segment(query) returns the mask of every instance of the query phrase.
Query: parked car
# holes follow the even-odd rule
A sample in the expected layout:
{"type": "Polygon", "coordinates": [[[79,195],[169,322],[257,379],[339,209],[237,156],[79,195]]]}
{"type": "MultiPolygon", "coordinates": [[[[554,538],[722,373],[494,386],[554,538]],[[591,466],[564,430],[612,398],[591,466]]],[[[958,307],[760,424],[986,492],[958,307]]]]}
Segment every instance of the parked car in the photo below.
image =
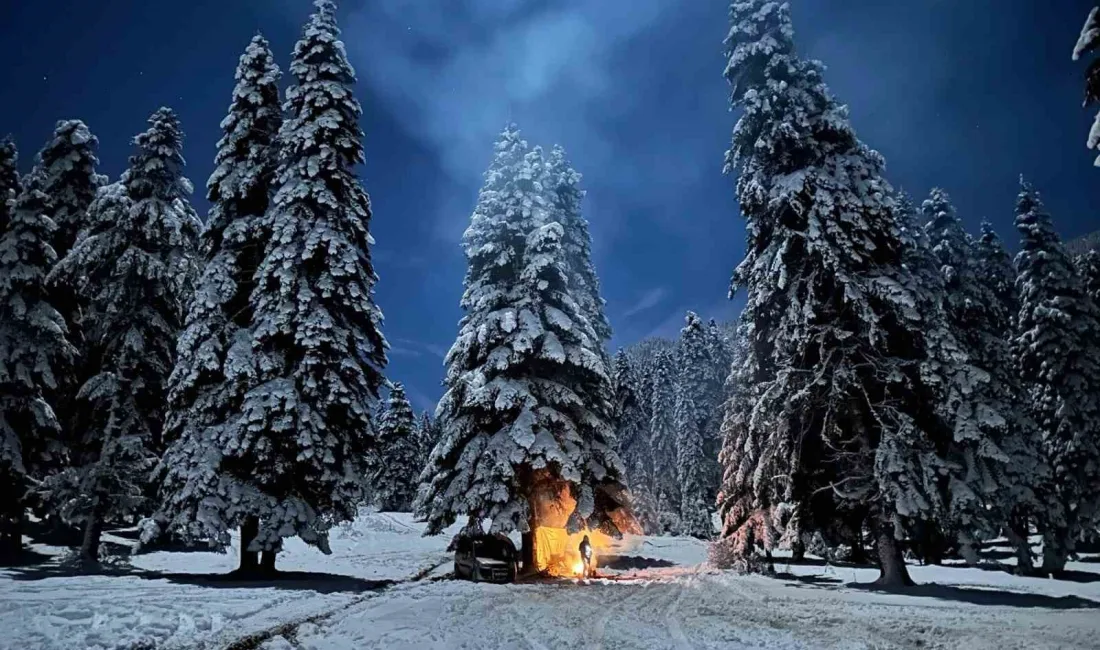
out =
{"type": "Polygon", "coordinates": [[[519,555],[512,541],[504,535],[462,536],[455,542],[454,577],[468,580],[501,583],[514,582],[518,573],[519,555]]]}

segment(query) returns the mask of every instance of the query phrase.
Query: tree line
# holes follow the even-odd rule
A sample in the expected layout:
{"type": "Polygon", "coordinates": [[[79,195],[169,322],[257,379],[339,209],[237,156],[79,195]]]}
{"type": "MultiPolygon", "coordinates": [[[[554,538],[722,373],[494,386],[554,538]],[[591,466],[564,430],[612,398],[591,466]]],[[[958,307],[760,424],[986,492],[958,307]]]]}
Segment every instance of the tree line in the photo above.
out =
{"type": "Polygon", "coordinates": [[[977,234],[966,233],[946,192],[936,188],[919,206],[886,182],[883,157],[859,141],[842,106],[824,84],[821,65],[797,54],[788,4],[760,0],[732,2],[726,74],[734,107],[740,112],[727,158],[727,173],[737,173],[737,195],[747,227],[747,254],[732,276],[731,290],[748,298],[738,327],[746,345],[723,422],[722,485],[717,499],[724,525],[711,557],[719,565],[766,570],[772,549],[786,543],[798,555],[813,541],[825,552],[842,547],[862,551],[864,530],[870,531],[885,585],[911,583],[901,555],[904,541],[926,560],[937,561],[949,547],[974,562],[981,543],[1004,533],[1017,547],[1018,571],[1031,571],[1033,560],[1027,537],[1033,529],[1043,536],[1042,571],[1058,575],[1079,542],[1096,536],[1100,499],[1100,316],[1096,305],[1100,254],[1070,257],[1035,189],[1022,179],[1014,217],[1021,247],[1013,260],[988,224],[977,234]]]}

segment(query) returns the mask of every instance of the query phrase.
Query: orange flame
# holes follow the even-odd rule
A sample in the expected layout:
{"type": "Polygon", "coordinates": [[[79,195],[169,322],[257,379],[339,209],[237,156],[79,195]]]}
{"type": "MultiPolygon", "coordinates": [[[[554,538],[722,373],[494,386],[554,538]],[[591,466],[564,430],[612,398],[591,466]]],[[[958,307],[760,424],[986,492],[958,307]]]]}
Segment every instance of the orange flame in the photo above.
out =
{"type": "Polygon", "coordinates": [[[601,552],[611,547],[612,541],[610,537],[597,531],[584,531],[570,535],[564,528],[538,527],[535,532],[536,563],[538,570],[556,577],[584,577],[585,567],[580,551],[580,545],[585,535],[588,536],[593,553],[589,569],[591,574],[595,572],[601,552]]]}

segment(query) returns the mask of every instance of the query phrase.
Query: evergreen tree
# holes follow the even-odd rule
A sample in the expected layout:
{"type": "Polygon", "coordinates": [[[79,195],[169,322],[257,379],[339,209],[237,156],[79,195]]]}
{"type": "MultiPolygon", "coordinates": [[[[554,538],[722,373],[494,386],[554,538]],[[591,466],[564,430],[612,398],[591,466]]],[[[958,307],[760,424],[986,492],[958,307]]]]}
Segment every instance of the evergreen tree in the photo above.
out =
{"type": "MultiPolygon", "coordinates": [[[[40,189],[40,177],[32,174],[16,200],[0,200],[0,219],[7,225],[0,239],[0,478],[0,499],[0,556],[13,556],[21,550],[21,527],[27,503],[26,498],[34,479],[62,465],[65,453],[60,424],[53,408],[61,378],[68,372],[75,350],[66,338],[67,331],[64,320],[50,302],[44,279],[57,259],[50,243],[55,228],[47,215],[48,198],[40,189]]],[[[6,148],[0,155],[0,197],[8,195],[13,188],[14,148],[6,148]]]]}
{"type": "Polygon", "coordinates": [[[680,492],[681,533],[705,539],[712,535],[709,507],[711,501],[708,486],[709,464],[704,455],[705,440],[710,434],[705,430],[711,424],[714,407],[706,401],[716,385],[720,385],[714,374],[716,370],[710,356],[713,351],[708,339],[709,331],[696,314],[688,312],[685,326],[681,331],[679,364],[675,395],[674,419],[676,435],[676,474],[680,492]]]}
{"type": "Polygon", "coordinates": [[[1012,346],[1018,363],[1030,414],[1041,432],[1043,453],[1053,475],[1037,488],[1041,529],[1043,534],[1043,571],[1061,572],[1079,537],[1096,525],[1100,503],[1100,326],[1100,311],[1089,297],[1036,191],[1023,182],[1016,209],[1016,226],[1022,237],[1021,248],[1015,259],[1021,304],[1012,346]]]}
{"type": "Polygon", "coordinates": [[[258,520],[255,537],[246,546],[249,551],[263,551],[262,570],[272,572],[283,537],[296,536],[328,554],[328,531],[336,523],[353,519],[363,498],[365,459],[376,450],[377,437],[372,415],[384,377],[386,343],[380,329],[382,315],[372,299],[376,278],[371,259],[370,202],[353,169],[363,161],[361,108],[351,92],[356,77],[343,49],[332,0],[315,0],[315,9],[295,47],[290,69],[297,82],[286,92],[285,119],[277,136],[278,163],[273,182],[275,194],[259,228],[270,235],[257,268],[249,303],[251,322],[242,340],[250,341],[251,350],[233,351],[228,371],[248,383],[238,413],[221,434],[227,442],[216,476],[230,498],[241,500],[238,509],[213,522],[196,521],[218,545],[228,544],[227,527],[258,520]]]}
{"type": "Polygon", "coordinates": [[[395,383],[391,388],[386,410],[378,427],[378,449],[371,470],[371,484],[376,492],[375,501],[380,509],[386,511],[408,511],[415,496],[418,477],[424,466],[419,459],[419,441],[416,436],[416,422],[411,406],[400,383],[395,383]]]}
{"type": "Polygon", "coordinates": [[[844,110],[823,83],[820,64],[800,58],[795,51],[788,5],[764,0],[734,0],[731,10],[732,28],[727,41],[733,105],[745,110],[735,129],[726,170],[739,170],[738,199],[748,226],[747,256],[734,273],[731,290],[746,289],[748,302],[743,315],[748,336],[748,398],[731,402],[724,426],[724,480],[719,502],[724,521],[723,540],[714,552],[718,562],[740,559],[751,563],[754,543],[774,544],[773,520],[791,505],[800,510],[789,518],[812,531],[826,527],[832,511],[809,506],[814,496],[822,493],[848,507],[869,507],[879,553],[881,584],[910,584],[896,538],[906,522],[931,520],[944,510],[937,481],[945,463],[937,454],[950,441],[950,426],[934,406],[937,396],[959,391],[961,355],[936,312],[922,312],[922,305],[935,305],[902,263],[904,243],[890,186],[883,180],[883,158],[858,141],[844,110]]]}
{"type": "Polygon", "coordinates": [[[97,190],[106,183],[106,178],[96,173],[98,140],[81,120],[62,120],[57,123],[52,137],[37,155],[34,173],[42,177],[40,190],[49,198],[49,217],[54,221],[56,228],[52,243],[58,259],[64,258],[72,248],[81,233],[89,228],[88,209],[96,195],[97,190]]]}
{"type": "MultiPolygon", "coordinates": [[[[1094,51],[1100,44],[1100,7],[1094,7],[1088,15],[1073,50],[1072,58],[1075,62],[1083,55],[1094,51]]],[[[1085,88],[1083,105],[1087,107],[1092,104],[1100,102],[1100,59],[1094,59],[1087,69],[1085,79],[1085,88]]],[[[1090,130],[1086,144],[1089,149],[1097,149],[1100,145],[1100,113],[1098,113],[1090,130]]],[[[1100,155],[1095,160],[1096,165],[1100,166],[1100,155]]]]}
{"type": "Polygon", "coordinates": [[[480,531],[482,520],[489,519],[491,533],[522,532],[524,564],[533,564],[534,498],[546,486],[566,486],[577,503],[567,522],[570,529],[599,528],[618,535],[609,515],[625,501],[621,464],[613,448],[611,385],[595,331],[569,292],[561,225],[547,220],[550,203],[544,192],[545,168],[540,148],[530,151],[513,124],[501,134],[470,224],[463,238],[468,263],[459,336],[447,356],[446,391],[437,411],[443,435],[422,475],[416,508],[428,521],[426,534],[436,534],[465,514],[467,531],[480,531]]]}
{"type": "Polygon", "coordinates": [[[17,150],[15,144],[8,138],[0,139],[0,237],[6,232],[15,200],[22,188],[17,166],[17,150]]]}
{"type": "Polygon", "coordinates": [[[625,351],[620,349],[613,359],[613,382],[616,390],[615,411],[617,450],[623,462],[630,491],[634,515],[645,533],[654,534],[660,531],[658,514],[654,497],[653,474],[653,455],[649,432],[649,417],[641,397],[643,393],[640,379],[630,358],[625,351]]]}
{"type": "Polygon", "coordinates": [[[431,454],[435,446],[439,440],[439,435],[438,428],[429,411],[424,411],[421,415],[416,427],[416,433],[418,448],[418,467],[415,475],[419,476],[425,466],[426,467],[431,454]]]}
{"type": "MultiPolygon", "coordinates": [[[[76,120],[62,120],[57,123],[51,138],[37,155],[34,174],[41,178],[40,189],[49,199],[47,214],[56,225],[51,242],[59,261],[67,255],[79,237],[91,228],[89,209],[100,187],[106,184],[107,178],[96,173],[98,140],[83,122],[76,120]]],[[[53,404],[67,436],[73,436],[80,428],[80,422],[73,417],[81,413],[76,396],[81,386],[99,370],[87,365],[88,356],[83,331],[83,322],[90,308],[86,295],[67,283],[55,283],[50,288],[51,302],[65,320],[69,331],[68,337],[79,353],[70,372],[58,379],[60,384],[53,404]]]]}
{"type": "Polygon", "coordinates": [[[661,352],[655,359],[650,380],[650,443],[653,455],[654,488],[658,513],[663,519],[661,526],[665,532],[681,533],[680,510],[681,501],[679,479],[677,474],[676,387],[672,351],[661,352]]]}
{"type": "Polygon", "coordinates": [[[611,337],[612,331],[604,310],[605,303],[600,294],[600,286],[591,257],[592,243],[587,220],[582,216],[581,203],[585,193],[580,187],[581,176],[569,163],[561,146],[554,146],[547,160],[547,171],[550,180],[549,185],[552,191],[552,204],[556,209],[554,217],[564,228],[563,250],[566,262],[571,294],[592,326],[602,350],[611,337]]]}
{"type": "Polygon", "coordinates": [[[249,547],[258,530],[261,507],[250,499],[232,498],[246,491],[239,483],[249,472],[233,470],[239,452],[242,406],[249,392],[257,387],[255,369],[259,363],[252,344],[254,272],[260,263],[273,233],[264,218],[269,207],[276,161],[274,142],[282,121],[278,88],[279,72],[265,38],[256,35],[240,58],[235,77],[236,83],[215,159],[215,169],[207,183],[207,197],[211,205],[201,247],[204,268],[188,306],[186,323],[177,343],[177,362],[169,381],[166,427],[171,444],[159,466],[162,502],[155,519],[184,538],[210,539],[217,546],[225,543],[228,528],[242,527],[241,571],[255,570],[259,558],[249,547]]]}
{"type": "Polygon", "coordinates": [[[991,316],[991,320],[998,328],[999,337],[1007,339],[1012,335],[1014,322],[1019,313],[1019,297],[1016,285],[1016,272],[1012,257],[1006,250],[1002,242],[988,221],[983,221],[981,225],[981,235],[976,244],[979,273],[986,281],[997,299],[994,304],[997,309],[991,316]]]}
{"type": "Polygon", "coordinates": [[[996,338],[988,348],[988,364],[995,385],[1001,385],[1011,396],[1019,420],[1021,449],[1006,448],[1006,452],[1014,458],[1008,469],[1020,477],[1001,510],[1007,510],[1010,516],[1004,529],[1017,551],[1017,570],[1023,574],[1032,571],[1033,561],[1028,537],[1039,508],[1034,489],[1049,479],[1049,468],[1042,457],[1039,433],[1034,422],[1029,419],[1022,405],[1028,401],[1022,390],[1019,370],[1012,351],[1012,340],[1020,307],[1013,261],[990,223],[984,221],[981,225],[981,235],[976,244],[977,275],[988,287],[994,300],[986,306],[986,321],[990,334],[996,338]]]}
{"type": "Polygon", "coordinates": [[[932,240],[932,251],[942,273],[945,285],[944,308],[955,335],[977,372],[968,387],[970,392],[954,416],[956,424],[951,454],[950,507],[949,517],[968,560],[976,561],[976,545],[979,540],[996,537],[1014,513],[1030,508],[1032,500],[1031,488],[1041,473],[1037,447],[1031,443],[1030,428],[1019,409],[1020,391],[1012,361],[1005,320],[1000,286],[1006,278],[995,278],[991,284],[978,246],[965,232],[946,193],[936,188],[922,206],[927,230],[932,240]]]}
{"type": "Polygon", "coordinates": [[[201,225],[187,200],[192,184],[183,176],[182,135],[176,115],[163,107],[149,117],[150,128],[133,139],[137,150],[121,183],[102,189],[92,207],[92,226],[69,255],[56,266],[50,279],[67,284],[88,297],[91,313],[84,326],[90,365],[99,371],[84,383],[77,396],[85,434],[78,447],[74,465],[51,481],[47,488],[67,521],[83,523],[86,532],[80,559],[96,563],[103,522],[128,513],[146,511],[149,472],[161,452],[165,386],[174,364],[175,340],[183,324],[183,313],[195,267],[194,250],[201,225]]]}
{"type": "Polygon", "coordinates": [[[1085,291],[1094,303],[1100,305],[1100,251],[1095,250],[1091,250],[1075,258],[1075,265],[1085,284],[1085,291]]]}

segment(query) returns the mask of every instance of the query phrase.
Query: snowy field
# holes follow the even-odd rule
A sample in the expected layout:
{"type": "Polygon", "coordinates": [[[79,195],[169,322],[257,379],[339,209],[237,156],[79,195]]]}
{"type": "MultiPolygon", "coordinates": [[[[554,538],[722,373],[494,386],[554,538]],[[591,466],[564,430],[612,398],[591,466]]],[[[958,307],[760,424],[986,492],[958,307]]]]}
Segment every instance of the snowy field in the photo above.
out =
{"type": "Polygon", "coordinates": [[[1100,562],[1070,563],[1073,580],[1059,581],[1016,577],[1000,571],[953,567],[910,567],[914,578],[924,585],[905,595],[870,591],[849,583],[874,580],[874,569],[830,566],[820,562],[797,566],[777,565],[783,580],[712,571],[704,565],[705,545],[689,538],[628,538],[612,551],[624,557],[603,572],[609,579],[510,585],[476,584],[445,579],[452,558],[444,551],[448,537],[421,538],[421,527],[404,514],[370,513],[332,535],[333,556],[325,556],[294,541],[280,557],[280,569],[292,573],[274,585],[250,585],[217,579],[234,566],[235,556],[206,553],[156,553],[134,557],[129,575],[84,577],[50,575],[50,565],[0,572],[0,649],[264,649],[353,650],[368,648],[749,648],[961,648],[1100,648],[1100,562]]]}

